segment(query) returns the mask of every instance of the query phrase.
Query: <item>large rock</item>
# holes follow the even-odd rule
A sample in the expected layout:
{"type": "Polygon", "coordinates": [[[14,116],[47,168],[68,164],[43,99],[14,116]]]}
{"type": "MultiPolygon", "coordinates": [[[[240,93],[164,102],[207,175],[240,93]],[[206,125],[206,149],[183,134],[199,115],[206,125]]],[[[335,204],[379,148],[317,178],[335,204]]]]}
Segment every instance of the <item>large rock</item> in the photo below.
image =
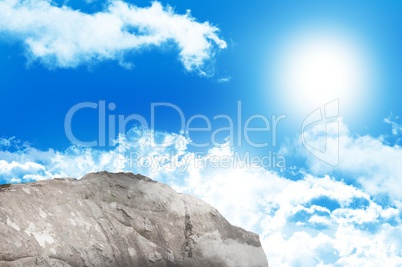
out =
{"type": "Polygon", "coordinates": [[[0,266],[180,266],[267,266],[268,264],[257,234],[252,233],[231,225],[213,208],[204,202],[191,196],[177,193],[167,185],[156,182],[146,177],[129,173],[116,173],[101,172],[86,175],[81,179],[57,179],[25,184],[0,186],[0,266]]]}

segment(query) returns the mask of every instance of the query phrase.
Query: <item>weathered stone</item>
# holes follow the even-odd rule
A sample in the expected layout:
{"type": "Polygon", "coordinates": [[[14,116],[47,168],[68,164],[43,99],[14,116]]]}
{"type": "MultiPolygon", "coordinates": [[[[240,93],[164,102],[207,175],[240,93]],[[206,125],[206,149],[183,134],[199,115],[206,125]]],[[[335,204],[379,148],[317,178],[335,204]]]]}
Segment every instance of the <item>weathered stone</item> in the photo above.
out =
{"type": "Polygon", "coordinates": [[[150,261],[154,263],[158,261],[161,261],[162,259],[162,255],[156,251],[156,252],[150,254],[149,259],[150,261]]]}
{"type": "Polygon", "coordinates": [[[131,173],[116,173],[101,172],[86,175],[81,180],[69,179],[56,179],[21,185],[0,186],[0,266],[118,266],[220,266],[268,266],[267,261],[259,240],[258,235],[231,225],[213,208],[204,202],[191,196],[177,193],[167,185],[155,182],[149,178],[131,173]]]}

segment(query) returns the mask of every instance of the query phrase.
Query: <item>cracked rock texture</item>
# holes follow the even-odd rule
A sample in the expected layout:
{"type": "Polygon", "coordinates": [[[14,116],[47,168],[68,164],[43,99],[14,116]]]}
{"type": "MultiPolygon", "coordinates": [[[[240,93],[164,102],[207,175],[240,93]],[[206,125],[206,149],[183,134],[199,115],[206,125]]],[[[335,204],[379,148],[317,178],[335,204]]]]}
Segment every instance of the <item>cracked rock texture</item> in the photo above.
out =
{"type": "Polygon", "coordinates": [[[0,186],[0,266],[164,266],[243,266],[268,266],[265,254],[261,246],[258,235],[231,225],[213,208],[204,202],[191,196],[177,193],[167,185],[156,182],[146,177],[129,173],[116,173],[101,172],[89,174],[78,180],[69,178],[49,180],[26,184],[0,186]]]}

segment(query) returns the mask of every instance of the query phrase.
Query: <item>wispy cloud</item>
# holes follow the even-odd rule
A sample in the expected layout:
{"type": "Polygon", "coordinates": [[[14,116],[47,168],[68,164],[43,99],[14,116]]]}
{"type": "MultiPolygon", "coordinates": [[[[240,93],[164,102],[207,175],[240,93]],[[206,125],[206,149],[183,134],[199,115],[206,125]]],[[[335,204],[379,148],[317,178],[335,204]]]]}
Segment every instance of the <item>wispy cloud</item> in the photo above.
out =
{"type": "Polygon", "coordinates": [[[384,122],[391,125],[392,127],[392,134],[394,135],[398,135],[402,133],[402,124],[401,124],[396,121],[400,118],[399,117],[392,114],[391,114],[386,118],[385,117],[384,122]]]}
{"type": "Polygon", "coordinates": [[[229,81],[233,78],[229,76],[226,77],[222,77],[218,79],[218,82],[220,83],[224,83],[231,82],[229,81]]]}
{"type": "MultiPolygon", "coordinates": [[[[391,145],[381,136],[377,138],[369,135],[359,136],[350,132],[346,124],[341,119],[339,122],[339,136],[328,132],[331,128],[324,128],[318,125],[305,132],[306,138],[317,143],[326,144],[337,144],[339,152],[339,164],[334,167],[307,153],[297,137],[292,144],[287,145],[283,150],[287,155],[298,154],[306,158],[310,173],[317,175],[332,174],[340,176],[346,180],[351,180],[360,186],[371,195],[387,194],[402,202],[402,187],[396,185],[402,181],[402,166],[399,161],[402,157],[402,148],[397,144],[391,145]]],[[[395,139],[401,136],[394,128],[399,126],[396,124],[392,130],[395,139]]]]}
{"type": "Polygon", "coordinates": [[[148,7],[139,7],[120,1],[111,1],[104,11],[93,14],[88,14],[64,6],[60,7],[53,5],[51,1],[41,0],[5,0],[0,2],[0,32],[6,33],[13,38],[23,42],[26,47],[27,55],[30,60],[36,60],[50,68],[73,68],[80,65],[106,60],[116,60],[127,66],[125,60],[126,54],[134,51],[138,52],[146,48],[160,47],[169,43],[175,43],[179,53],[179,58],[187,71],[196,71],[202,75],[211,74],[207,64],[213,59],[215,52],[226,47],[226,42],[218,36],[219,29],[207,22],[200,23],[188,13],[183,15],[177,14],[170,6],[164,7],[158,2],[154,2],[148,7]]]}
{"type": "Polygon", "coordinates": [[[10,137],[12,138],[0,138],[0,148],[3,147],[9,148],[7,147],[9,147],[14,143],[15,137],[10,137]]]}

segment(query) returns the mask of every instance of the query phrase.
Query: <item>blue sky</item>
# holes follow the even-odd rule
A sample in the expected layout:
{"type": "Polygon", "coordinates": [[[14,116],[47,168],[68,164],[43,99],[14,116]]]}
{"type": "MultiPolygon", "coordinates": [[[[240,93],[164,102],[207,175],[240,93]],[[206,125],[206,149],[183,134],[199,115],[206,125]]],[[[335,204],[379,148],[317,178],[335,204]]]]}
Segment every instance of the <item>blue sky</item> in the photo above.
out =
{"type": "Polygon", "coordinates": [[[0,4],[0,80],[2,96],[0,102],[0,183],[25,182],[61,176],[82,177],[86,172],[106,170],[138,172],[167,183],[177,190],[195,195],[215,206],[233,223],[259,233],[271,266],[337,266],[378,265],[397,266],[402,264],[401,245],[402,202],[399,184],[401,177],[402,93],[402,35],[402,5],[396,1],[381,3],[374,1],[250,1],[164,1],[160,2],[138,1],[34,1],[2,0],[0,4]],[[74,113],[71,124],[65,122],[70,110],[83,102],[87,106],[74,113]],[[118,132],[118,117],[134,119],[118,132]],[[106,145],[82,146],[82,142],[99,141],[105,136],[106,145]],[[204,128],[200,131],[181,127],[180,112],[192,128],[204,128]],[[105,103],[105,120],[98,119],[101,103],[105,103]],[[156,103],[155,124],[151,126],[151,106],[156,103]],[[77,143],[69,137],[68,130],[81,142],[77,143]],[[228,129],[230,119],[233,123],[233,134],[228,129]],[[143,118],[147,125],[139,123],[138,118],[143,118]],[[105,129],[99,133],[103,120],[105,129]],[[98,106],[88,109],[88,103],[98,106]]]}

